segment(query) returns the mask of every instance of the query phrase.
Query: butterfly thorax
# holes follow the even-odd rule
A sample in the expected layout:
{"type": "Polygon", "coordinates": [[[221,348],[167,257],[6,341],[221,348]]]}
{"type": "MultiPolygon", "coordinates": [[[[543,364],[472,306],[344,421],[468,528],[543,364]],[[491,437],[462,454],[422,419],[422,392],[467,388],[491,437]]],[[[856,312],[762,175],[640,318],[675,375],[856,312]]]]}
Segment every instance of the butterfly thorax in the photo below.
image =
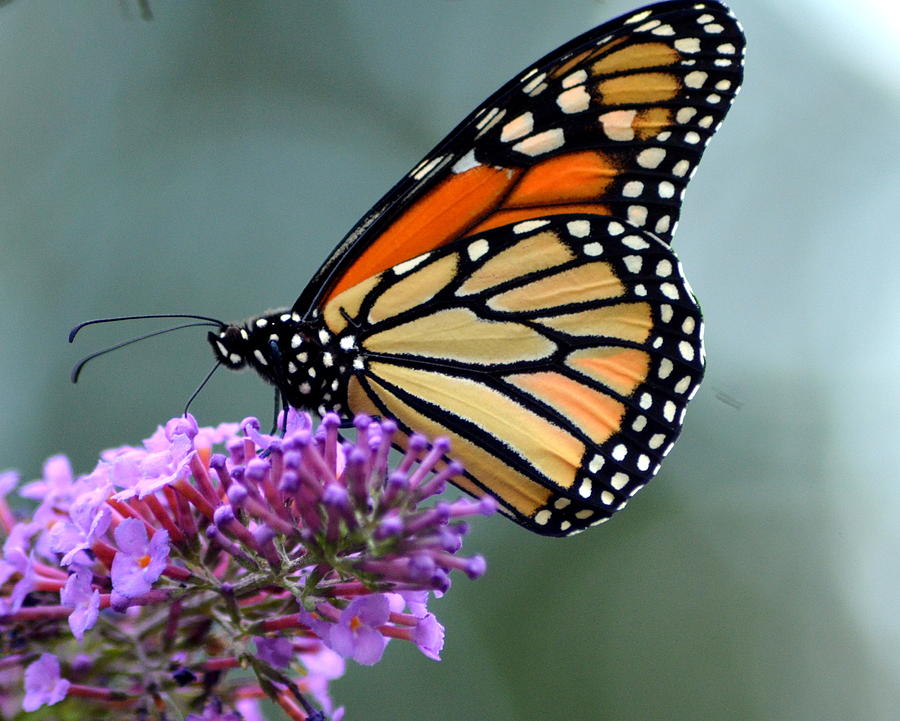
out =
{"type": "Polygon", "coordinates": [[[327,410],[346,412],[347,371],[353,364],[352,351],[326,331],[319,315],[312,320],[304,320],[296,313],[284,309],[272,311],[226,327],[218,333],[209,333],[208,338],[217,360],[229,369],[236,370],[248,367],[257,372],[263,380],[277,388],[286,402],[296,408],[314,410],[321,413],[327,410]]]}

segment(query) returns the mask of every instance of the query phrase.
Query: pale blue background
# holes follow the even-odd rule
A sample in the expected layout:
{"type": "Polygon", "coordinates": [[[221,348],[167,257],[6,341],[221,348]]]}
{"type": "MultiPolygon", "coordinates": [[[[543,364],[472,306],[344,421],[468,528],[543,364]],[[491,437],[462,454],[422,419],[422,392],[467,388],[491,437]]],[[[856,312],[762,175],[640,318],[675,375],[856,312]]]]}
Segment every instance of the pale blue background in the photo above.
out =
{"type": "MultiPolygon", "coordinates": [[[[900,166],[897,57],[889,54],[896,22],[855,4],[734,0],[750,40],[746,87],[691,185],[676,243],[708,318],[709,379],[689,413],[684,436],[658,480],[609,525],[566,541],[532,537],[499,518],[480,521],[467,547],[488,556],[489,574],[475,584],[462,578],[434,609],[449,628],[443,663],[435,664],[396,642],[376,669],[353,668],[334,690],[352,719],[643,720],[900,719],[898,577],[900,273],[896,223],[900,166]]],[[[159,311],[201,312],[231,320],[291,302],[328,251],[365,210],[478,102],[534,59],[589,27],[632,7],[629,2],[468,0],[332,2],[152,1],[156,19],[145,23],[128,1],[17,0],[0,8],[0,467],[17,467],[33,478],[47,454],[65,452],[86,472],[102,448],[140,440],[180,407],[213,362],[201,331],[157,339],[98,361],[73,388],[67,370],[80,355],[132,333],[128,327],[87,331],[74,349],[65,343],[67,328],[86,317],[159,311]]],[[[270,413],[271,393],[252,377],[220,373],[192,408],[203,424],[270,413]]]]}

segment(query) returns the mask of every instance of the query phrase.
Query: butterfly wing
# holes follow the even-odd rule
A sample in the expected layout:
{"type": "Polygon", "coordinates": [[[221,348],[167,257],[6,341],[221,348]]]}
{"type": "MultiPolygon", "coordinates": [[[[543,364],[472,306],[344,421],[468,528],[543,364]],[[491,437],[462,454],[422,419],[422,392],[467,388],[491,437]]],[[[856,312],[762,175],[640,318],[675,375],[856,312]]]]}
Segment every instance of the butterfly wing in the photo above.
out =
{"type": "Polygon", "coordinates": [[[514,222],[554,214],[581,213],[616,216],[670,243],[679,214],[684,189],[706,145],[724,117],[741,83],[744,42],[740,27],[727,8],[717,2],[659,2],[606,23],[562,46],[496,92],[467,118],[372,209],[331,254],[293,306],[304,318],[344,290],[404,261],[468,235],[514,222]]]}
{"type": "Polygon", "coordinates": [[[590,215],[553,215],[485,231],[399,265],[343,292],[326,306],[325,325],[338,335],[354,332],[360,360],[347,394],[352,409],[397,419],[407,437],[412,429],[451,439],[454,456],[465,465],[465,480],[457,484],[475,495],[494,494],[505,513],[532,530],[549,535],[565,535],[605,520],[653,476],[679,433],[685,405],[699,384],[704,369],[700,313],[671,248],[652,234],[614,220],[590,215]]]}
{"type": "Polygon", "coordinates": [[[404,438],[413,430],[449,437],[467,472],[458,485],[476,495],[491,494],[517,523],[543,534],[563,536],[607,519],[655,474],[679,432],[686,403],[695,392],[703,372],[702,330],[698,308],[670,246],[684,191],[706,145],[726,114],[741,81],[744,40],[738,23],[719,2],[663,2],[611,21],[566,44],[499,90],[462,123],[382,199],[333,252],[293,307],[295,312],[323,327],[323,337],[357,353],[348,371],[347,401],[351,410],[397,418],[404,438]]]}

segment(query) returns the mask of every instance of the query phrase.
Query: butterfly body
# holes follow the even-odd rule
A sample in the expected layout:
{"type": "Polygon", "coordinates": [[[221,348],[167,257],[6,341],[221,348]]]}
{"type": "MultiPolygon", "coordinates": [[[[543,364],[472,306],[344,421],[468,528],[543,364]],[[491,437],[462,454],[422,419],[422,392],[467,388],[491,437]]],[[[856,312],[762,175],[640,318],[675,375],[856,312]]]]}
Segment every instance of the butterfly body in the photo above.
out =
{"type": "Polygon", "coordinates": [[[502,511],[527,528],[546,535],[566,535],[606,520],[655,474],[680,431],[685,408],[702,379],[704,359],[701,313],[671,244],[684,190],[705,146],[721,122],[740,84],[743,37],[736,21],[719,2],[676,2],[660,3],[616,19],[564,45],[491,96],[388,193],[331,254],[291,309],[272,312],[209,336],[218,360],[230,368],[251,366],[293,406],[351,416],[359,411],[397,419],[401,447],[413,431],[449,437],[467,472],[458,485],[471,494],[496,496],[502,511]]]}

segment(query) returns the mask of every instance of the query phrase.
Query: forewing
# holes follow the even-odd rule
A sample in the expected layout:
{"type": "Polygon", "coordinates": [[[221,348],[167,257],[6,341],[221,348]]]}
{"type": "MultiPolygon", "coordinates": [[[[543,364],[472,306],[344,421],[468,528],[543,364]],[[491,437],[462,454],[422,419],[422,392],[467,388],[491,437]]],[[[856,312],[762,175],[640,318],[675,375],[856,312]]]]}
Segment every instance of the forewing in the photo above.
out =
{"type": "Polygon", "coordinates": [[[744,42],[740,26],[727,9],[716,2],[662,2],[617,18],[567,43],[512,80],[473,112],[363,218],[325,262],[293,308],[304,316],[347,289],[405,261],[470,235],[515,222],[556,214],[604,215],[627,221],[668,243],[674,231],[685,187],[705,147],[726,113],[741,83],[744,42]]]}

